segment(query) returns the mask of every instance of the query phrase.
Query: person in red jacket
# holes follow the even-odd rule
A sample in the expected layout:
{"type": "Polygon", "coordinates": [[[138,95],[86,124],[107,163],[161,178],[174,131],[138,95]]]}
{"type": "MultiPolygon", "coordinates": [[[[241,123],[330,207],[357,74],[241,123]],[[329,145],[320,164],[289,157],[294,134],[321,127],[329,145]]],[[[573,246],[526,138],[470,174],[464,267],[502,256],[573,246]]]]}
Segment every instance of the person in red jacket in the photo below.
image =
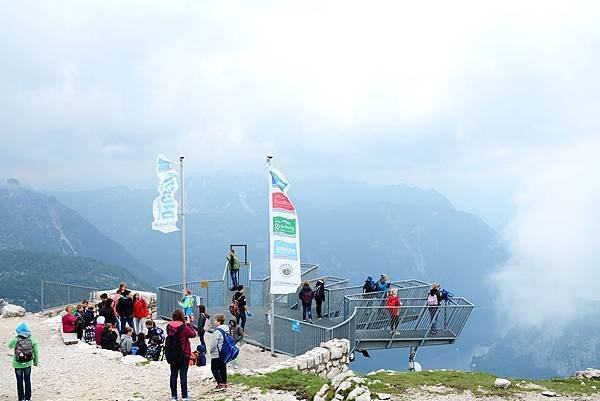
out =
{"type": "Polygon", "coordinates": [[[62,328],[64,333],[75,333],[77,330],[77,323],[78,317],[73,313],[74,309],[73,305],[67,305],[65,309],[66,314],[62,318],[62,328]]]}
{"type": "Polygon", "coordinates": [[[182,361],[178,363],[170,363],[170,369],[171,373],[170,378],[171,400],[177,400],[177,376],[180,375],[180,380],[182,397],[182,401],[189,401],[187,385],[187,375],[191,353],[191,347],[189,339],[196,337],[196,332],[192,325],[186,323],[185,315],[182,309],[176,309],[172,315],[172,321],[167,324],[167,336],[175,336],[179,339],[184,356],[182,361]]]}
{"type": "Polygon", "coordinates": [[[95,341],[97,346],[101,346],[101,340],[102,332],[104,329],[105,321],[105,317],[103,316],[98,316],[96,320],[95,329],[95,341]]]}
{"type": "Polygon", "coordinates": [[[402,304],[397,294],[397,289],[393,288],[390,292],[386,301],[386,306],[390,315],[390,321],[391,329],[390,334],[394,334],[398,326],[399,322],[399,314],[400,308],[402,304]]]}
{"type": "Polygon", "coordinates": [[[145,323],[146,319],[150,317],[148,303],[143,296],[137,293],[133,297],[133,311],[134,325],[133,329],[136,336],[141,333],[144,333],[145,323]]]}

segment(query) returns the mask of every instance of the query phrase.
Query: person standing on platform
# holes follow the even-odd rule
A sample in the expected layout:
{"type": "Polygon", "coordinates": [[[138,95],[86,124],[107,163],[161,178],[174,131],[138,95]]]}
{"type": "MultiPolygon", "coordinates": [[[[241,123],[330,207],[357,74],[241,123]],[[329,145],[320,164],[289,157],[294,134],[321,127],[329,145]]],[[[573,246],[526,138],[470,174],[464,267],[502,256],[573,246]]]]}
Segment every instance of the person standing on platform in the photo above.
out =
{"type": "Polygon", "coordinates": [[[229,270],[232,283],[231,291],[235,291],[239,284],[239,271],[240,267],[238,258],[235,253],[234,249],[230,249],[230,251],[227,257],[229,270]]]}
{"type": "Polygon", "coordinates": [[[316,310],[318,319],[322,319],[323,318],[322,309],[322,304],[325,300],[325,278],[321,278],[316,282],[315,287],[315,293],[314,297],[316,304],[316,310]]]}

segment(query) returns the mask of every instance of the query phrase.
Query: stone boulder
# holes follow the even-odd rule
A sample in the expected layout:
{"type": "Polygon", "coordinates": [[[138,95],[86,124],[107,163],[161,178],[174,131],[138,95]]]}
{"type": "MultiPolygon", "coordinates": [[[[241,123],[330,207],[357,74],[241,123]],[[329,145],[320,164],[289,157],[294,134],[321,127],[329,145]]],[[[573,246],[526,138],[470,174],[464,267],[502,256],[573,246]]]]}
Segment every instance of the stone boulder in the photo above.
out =
{"type": "Polygon", "coordinates": [[[126,365],[134,365],[138,363],[146,363],[147,359],[144,357],[140,355],[126,355],[128,356],[123,356],[121,359],[122,363],[126,365]]]}
{"type": "Polygon", "coordinates": [[[494,385],[495,387],[504,389],[508,388],[511,384],[511,383],[509,380],[500,378],[497,378],[494,383],[494,385]]]}
{"type": "Polygon", "coordinates": [[[26,312],[24,308],[16,305],[9,304],[5,304],[2,309],[2,317],[7,318],[24,317],[26,312]]]}

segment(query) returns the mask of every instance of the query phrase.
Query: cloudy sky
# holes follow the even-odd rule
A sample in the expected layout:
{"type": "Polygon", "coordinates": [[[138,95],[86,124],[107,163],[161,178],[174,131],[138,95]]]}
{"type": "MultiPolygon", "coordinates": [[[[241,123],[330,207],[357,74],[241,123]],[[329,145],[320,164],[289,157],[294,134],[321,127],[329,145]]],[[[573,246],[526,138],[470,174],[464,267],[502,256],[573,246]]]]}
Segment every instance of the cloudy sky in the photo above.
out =
{"type": "Polygon", "coordinates": [[[4,1],[0,13],[0,175],[17,177],[39,188],[85,189],[111,185],[154,186],[153,165],[156,154],[185,155],[189,172],[202,174],[222,170],[262,173],[265,154],[273,154],[289,179],[325,174],[380,184],[402,183],[441,191],[462,209],[476,213],[500,230],[513,252],[513,259],[492,278],[508,308],[517,300],[528,306],[517,319],[530,322],[544,303],[528,302],[539,288],[569,292],[561,312],[572,313],[590,280],[599,281],[600,249],[599,183],[600,159],[600,8],[597,2],[502,1],[494,5],[489,2],[227,2],[181,1],[30,2],[4,1]]]}
{"type": "Polygon", "coordinates": [[[136,2],[4,2],[0,14],[0,166],[3,176],[13,176],[39,187],[76,188],[121,184],[153,186],[152,165],[156,153],[187,156],[189,171],[204,173],[220,169],[262,171],[265,155],[272,152],[289,177],[321,173],[323,169],[355,179],[383,184],[403,183],[440,190],[463,209],[477,213],[498,227],[507,222],[523,179],[531,174],[521,169],[531,153],[576,144],[598,135],[600,11],[594,3],[506,2],[454,2],[447,4],[396,2],[355,3],[347,2],[206,2],[202,1],[136,2]]]}

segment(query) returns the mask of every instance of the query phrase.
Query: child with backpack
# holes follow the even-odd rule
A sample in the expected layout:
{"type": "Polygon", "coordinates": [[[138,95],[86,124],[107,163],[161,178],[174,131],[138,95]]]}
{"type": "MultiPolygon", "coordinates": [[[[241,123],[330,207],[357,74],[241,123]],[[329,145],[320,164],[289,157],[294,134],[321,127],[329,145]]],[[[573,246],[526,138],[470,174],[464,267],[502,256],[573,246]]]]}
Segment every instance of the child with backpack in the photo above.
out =
{"type": "Polygon", "coordinates": [[[239,352],[230,333],[229,326],[225,324],[225,316],[222,314],[215,314],[214,319],[216,329],[213,333],[213,341],[211,341],[210,349],[209,350],[211,358],[211,370],[217,384],[215,391],[222,391],[227,389],[227,372],[226,363],[231,361],[236,358],[239,352]]]}
{"type": "Polygon", "coordinates": [[[172,315],[172,321],[167,324],[167,337],[165,341],[164,352],[171,371],[170,379],[171,399],[177,401],[177,377],[179,376],[181,385],[182,401],[189,401],[187,385],[187,376],[189,365],[189,361],[191,354],[191,347],[189,339],[196,337],[196,332],[194,328],[186,322],[186,318],[182,309],[176,309],[172,315]]]}
{"type": "Polygon", "coordinates": [[[23,400],[27,401],[31,400],[31,365],[38,366],[39,360],[39,350],[38,345],[35,339],[31,334],[27,324],[23,322],[16,327],[16,331],[17,335],[8,343],[8,347],[14,349],[13,366],[15,372],[17,383],[18,400],[23,400]]]}
{"type": "Polygon", "coordinates": [[[186,323],[191,323],[194,319],[193,312],[194,298],[192,294],[191,290],[186,288],[183,292],[184,296],[182,300],[179,305],[183,310],[185,318],[186,323]]]}
{"type": "MultiPolygon", "coordinates": [[[[235,344],[239,347],[239,343],[243,340],[244,333],[243,329],[239,326],[238,326],[236,321],[232,319],[231,319],[228,324],[229,326],[230,332],[233,338],[235,344]]],[[[234,369],[239,367],[238,358],[235,358],[235,359],[231,361],[232,367],[234,369]]]]}

